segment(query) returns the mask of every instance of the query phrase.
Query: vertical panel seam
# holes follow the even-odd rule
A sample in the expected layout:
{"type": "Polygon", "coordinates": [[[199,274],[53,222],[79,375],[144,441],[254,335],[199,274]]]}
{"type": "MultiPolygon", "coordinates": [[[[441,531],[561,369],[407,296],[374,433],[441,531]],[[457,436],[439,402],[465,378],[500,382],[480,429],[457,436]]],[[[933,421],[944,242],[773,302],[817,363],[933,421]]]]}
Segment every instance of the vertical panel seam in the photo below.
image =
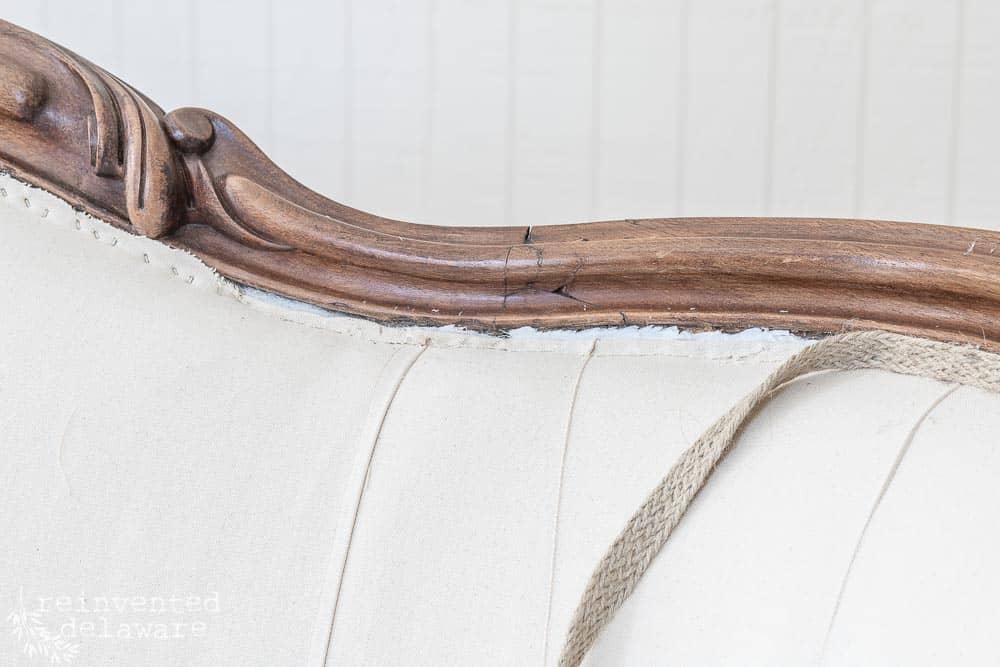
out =
{"type": "Polygon", "coordinates": [[[773,186],[774,174],[774,144],[776,136],[776,118],[778,62],[779,54],[779,35],[782,6],[781,0],[772,0],[769,42],[768,51],[768,75],[767,114],[765,133],[765,146],[762,202],[764,215],[772,215],[773,186]]]}
{"type": "Polygon", "coordinates": [[[436,48],[436,34],[437,0],[428,0],[426,11],[425,34],[425,55],[426,59],[424,139],[421,152],[421,157],[423,164],[421,175],[421,206],[423,219],[427,220],[432,217],[430,209],[431,195],[433,152],[435,105],[437,94],[437,60],[435,56],[436,48]]]}
{"type": "Polygon", "coordinates": [[[950,224],[956,224],[958,179],[958,157],[960,145],[960,124],[962,88],[962,75],[965,57],[965,0],[958,0],[956,10],[955,33],[955,46],[953,56],[951,102],[950,139],[948,162],[947,207],[946,218],[950,224]]]}
{"type": "Polygon", "coordinates": [[[679,8],[678,25],[678,43],[677,92],[677,102],[675,110],[675,142],[676,146],[675,163],[675,192],[674,215],[681,216],[684,212],[684,202],[687,119],[689,102],[688,95],[688,64],[689,0],[681,0],[679,8]]]}
{"type": "MultiPolygon", "coordinates": [[[[323,646],[321,665],[325,665],[328,661],[340,599],[348,567],[348,563],[359,517],[360,511],[371,474],[376,451],[387,417],[403,383],[412,369],[429,347],[429,339],[427,339],[421,348],[405,365],[391,387],[388,396],[380,413],[369,444],[367,454],[363,464],[364,470],[356,492],[350,521],[347,530],[347,536],[339,571],[335,571],[337,579],[335,589],[332,607],[327,622],[325,642],[323,646]]],[[[311,657],[319,657],[320,653],[316,654],[311,657]]]]}
{"type": "Polygon", "coordinates": [[[265,19],[267,24],[266,59],[267,73],[266,77],[267,95],[267,105],[265,111],[267,118],[267,151],[275,151],[278,147],[275,141],[274,113],[275,103],[275,71],[276,61],[274,7],[274,0],[267,0],[265,11],[265,19]]]}
{"type": "Polygon", "coordinates": [[[559,522],[560,518],[566,462],[568,449],[572,430],[573,417],[583,377],[588,366],[594,355],[597,343],[596,338],[588,350],[577,374],[574,385],[567,414],[565,434],[562,447],[556,493],[556,498],[553,522],[553,535],[550,565],[547,607],[545,626],[543,638],[542,665],[546,663],[548,656],[549,639],[551,631],[552,611],[556,562],[558,551],[559,522]]]}
{"type": "Polygon", "coordinates": [[[864,197],[865,161],[867,134],[868,100],[870,71],[870,50],[872,15],[872,0],[863,0],[862,15],[862,30],[860,62],[858,102],[856,112],[855,163],[854,218],[863,217],[864,197]]]}
{"type": "Polygon", "coordinates": [[[198,67],[200,47],[200,18],[195,0],[190,0],[188,4],[189,10],[189,31],[191,36],[191,40],[189,60],[189,75],[191,99],[186,103],[190,105],[200,105],[200,92],[201,88],[198,75],[202,68],[198,67]]]}
{"type": "Polygon", "coordinates": [[[342,100],[343,106],[343,150],[342,154],[343,188],[345,198],[349,203],[353,199],[354,181],[354,151],[353,128],[354,82],[355,78],[353,50],[353,0],[344,0],[343,9],[343,47],[344,83],[342,100]]]}
{"type": "Polygon", "coordinates": [[[589,175],[590,185],[590,216],[593,220],[598,218],[601,204],[600,189],[600,166],[601,154],[600,147],[602,138],[601,125],[602,120],[601,107],[601,77],[603,53],[603,19],[604,9],[603,0],[594,0],[592,23],[591,102],[590,171],[589,175]]]}
{"type": "Polygon", "coordinates": [[[877,495],[869,510],[866,519],[858,536],[846,568],[843,574],[824,637],[819,658],[820,662],[825,658],[834,626],[838,617],[848,582],[853,570],[862,545],[875,516],[889,488],[896,476],[902,462],[909,450],[918,430],[935,409],[959,388],[961,384],[954,384],[938,397],[920,414],[901,445],[894,460],[889,469],[877,495]]]}
{"type": "Polygon", "coordinates": [[[517,43],[517,36],[519,0],[510,0],[509,7],[507,45],[507,88],[505,140],[505,174],[504,197],[504,224],[513,225],[514,184],[516,169],[516,110],[517,96],[516,73],[518,62],[517,43]]]}

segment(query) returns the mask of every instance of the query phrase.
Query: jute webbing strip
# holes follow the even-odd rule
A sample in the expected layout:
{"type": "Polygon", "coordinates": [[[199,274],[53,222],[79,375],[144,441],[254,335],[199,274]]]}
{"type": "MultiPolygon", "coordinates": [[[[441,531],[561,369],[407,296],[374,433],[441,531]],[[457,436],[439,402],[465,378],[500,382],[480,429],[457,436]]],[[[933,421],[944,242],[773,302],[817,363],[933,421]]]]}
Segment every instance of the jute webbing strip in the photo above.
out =
{"type": "Polygon", "coordinates": [[[966,347],[878,331],[846,333],[821,340],[793,356],[709,428],[679,459],[628,522],[596,567],[577,607],[562,650],[559,667],[577,667],[601,632],[628,597],[722,457],[730,450],[743,425],[780,389],[795,378],[816,371],[874,369],[926,377],[1000,393],[1000,355],[966,347]]]}

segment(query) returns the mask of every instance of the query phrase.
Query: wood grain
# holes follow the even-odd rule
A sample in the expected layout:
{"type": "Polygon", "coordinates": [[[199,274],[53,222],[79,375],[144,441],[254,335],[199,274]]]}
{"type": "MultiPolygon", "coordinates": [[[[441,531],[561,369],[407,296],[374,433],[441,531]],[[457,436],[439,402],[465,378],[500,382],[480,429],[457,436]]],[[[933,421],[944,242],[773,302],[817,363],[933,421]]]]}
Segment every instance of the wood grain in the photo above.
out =
{"type": "Polygon", "coordinates": [[[733,329],[764,325],[814,333],[877,328],[1000,348],[1000,281],[997,276],[1000,232],[884,221],[757,218],[674,218],[527,227],[447,227],[412,224],[375,216],[327,199],[291,179],[225,118],[205,109],[183,108],[167,114],[140,93],[88,61],[14,25],[0,22],[0,165],[14,175],[56,193],[120,227],[188,250],[231,279],[332,309],[393,323],[457,324],[481,330],[500,330],[527,325],[544,328],[662,324],[733,329]]]}

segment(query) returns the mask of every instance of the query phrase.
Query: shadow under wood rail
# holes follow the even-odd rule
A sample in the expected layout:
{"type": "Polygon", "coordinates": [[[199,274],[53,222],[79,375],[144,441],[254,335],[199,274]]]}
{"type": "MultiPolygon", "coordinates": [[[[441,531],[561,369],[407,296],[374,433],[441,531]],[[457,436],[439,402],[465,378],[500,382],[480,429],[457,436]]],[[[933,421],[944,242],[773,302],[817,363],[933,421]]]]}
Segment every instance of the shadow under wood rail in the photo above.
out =
{"type": "Polygon", "coordinates": [[[529,325],[541,328],[660,324],[735,329],[761,325],[815,333],[876,328],[1000,349],[1000,234],[981,230],[883,221],[751,218],[687,218],[636,220],[530,227],[450,227],[412,224],[378,217],[323,198],[280,171],[237,127],[209,110],[186,108],[167,113],[130,86],[86,60],[30,32],[0,20],[0,167],[17,177],[51,191],[121,228],[188,250],[230,279],[332,309],[383,321],[459,325],[486,331],[529,325]]]}

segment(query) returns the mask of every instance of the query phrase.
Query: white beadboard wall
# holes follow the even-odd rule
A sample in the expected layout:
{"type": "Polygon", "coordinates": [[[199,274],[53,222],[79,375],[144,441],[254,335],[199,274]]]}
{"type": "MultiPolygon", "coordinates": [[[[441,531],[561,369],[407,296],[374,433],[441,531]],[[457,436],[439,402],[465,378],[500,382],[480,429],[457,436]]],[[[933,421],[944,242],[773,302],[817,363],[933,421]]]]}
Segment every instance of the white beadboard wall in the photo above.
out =
{"type": "Polygon", "coordinates": [[[889,218],[1000,229],[1000,2],[988,0],[291,0],[0,0],[0,16],[66,45],[136,84],[167,109],[190,105],[212,108],[232,119],[295,178],[331,197],[390,217],[447,224],[539,224],[639,216],[712,215],[787,215],[889,218]]]}

